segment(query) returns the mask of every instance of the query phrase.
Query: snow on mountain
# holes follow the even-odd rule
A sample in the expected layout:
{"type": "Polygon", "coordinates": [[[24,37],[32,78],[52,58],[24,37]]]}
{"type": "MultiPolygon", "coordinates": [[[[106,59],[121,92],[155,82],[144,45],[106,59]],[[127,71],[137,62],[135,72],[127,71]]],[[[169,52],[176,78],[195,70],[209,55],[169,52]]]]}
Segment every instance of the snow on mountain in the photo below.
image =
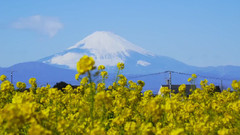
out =
{"type": "Polygon", "coordinates": [[[147,66],[151,64],[151,63],[141,60],[139,60],[138,59],[137,64],[144,66],[147,66]]]}
{"type": "Polygon", "coordinates": [[[110,32],[101,31],[97,31],[90,35],[85,38],[73,46],[68,49],[72,49],[75,48],[88,49],[92,51],[90,52],[94,54],[98,57],[102,57],[110,54],[111,55],[118,55],[129,56],[128,50],[129,51],[134,51],[144,55],[150,55],[150,53],[142,48],[139,47],[133,44],[121,37],[110,32]]]}
{"type": "MultiPolygon", "coordinates": [[[[64,65],[72,69],[74,69],[78,60],[84,55],[88,55],[94,57],[95,61],[96,61],[96,65],[115,66],[118,62],[125,62],[127,57],[131,57],[129,53],[133,52],[146,56],[154,56],[153,54],[146,50],[133,44],[132,43],[117,35],[110,32],[101,31],[97,31],[82,40],[61,53],[59,53],[47,59],[41,60],[45,63],[53,64],[58,65],[64,65]]],[[[151,63],[144,61],[144,62],[140,60],[138,62],[137,59],[135,63],[144,66],[151,64],[151,63]]]]}

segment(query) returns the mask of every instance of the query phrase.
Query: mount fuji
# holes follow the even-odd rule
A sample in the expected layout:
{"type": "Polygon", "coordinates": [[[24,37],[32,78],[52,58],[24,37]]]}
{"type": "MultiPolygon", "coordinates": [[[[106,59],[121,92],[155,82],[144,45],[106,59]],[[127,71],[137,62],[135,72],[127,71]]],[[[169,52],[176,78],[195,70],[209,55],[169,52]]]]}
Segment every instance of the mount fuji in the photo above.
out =
{"type": "Polygon", "coordinates": [[[195,68],[178,61],[168,57],[156,55],[147,50],[135,45],[134,44],[115,34],[110,32],[101,31],[97,31],[65,50],[61,52],[45,58],[38,60],[41,62],[57,66],[58,67],[63,67],[69,69],[75,69],[77,61],[84,55],[92,56],[95,60],[97,65],[105,65],[110,73],[116,71],[116,66],[119,61],[125,63],[125,68],[124,72],[128,74],[144,74],[163,71],[167,70],[182,71],[187,71],[192,70],[195,68]]]}
{"type": "MultiPolygon", "coordinates": [[[[76,64],[83,55],[87,55],[95,58],[96,66],[101,65],[105,65],[109,75],[109,81],[116,77],[117,68],[116,66],[118,62],[122,62],[126,65],[122,72],[129,79],[134,81],[141,80],[145,81],[146,84],[143,90],[151,89],[156,94],[162,84],[166,84],[166,80],[169,79],[168,74],[158,74],[159,72],[172,71],[193,74],[202,75],[203,78],[198,78],[197,84],[201,80],[205,79],[204,76],[211,76],[218,79],[212,79],[209,83],[219,84],[220,80],[229,79],[222,84],[229,87],[233,79],[240,80],[240,67],[236,66],[203,67],[199,67],[191,66],[171,58],[154,54],[149,51],[142,48],[113,33],[104,31],[97,31],[78,42],[74,45],[60,52],[33,62],[20,63],[7,68],[0,68],[0,74],[5,74],[9,78],[11,78],[10,73],[14,71],[13,82],[16,83],[17,81],[28,82],[28,79],[32,77],[36,77],[38,82],[41,85],[49,84],[53,85],[61,80],[72,84],[80,84],[75,80],[76,68],[76,64]]],[[[188,83],[187,80],[191,75],[176,74],[172,74],[172,84],[177,84],[188,83]]]]}

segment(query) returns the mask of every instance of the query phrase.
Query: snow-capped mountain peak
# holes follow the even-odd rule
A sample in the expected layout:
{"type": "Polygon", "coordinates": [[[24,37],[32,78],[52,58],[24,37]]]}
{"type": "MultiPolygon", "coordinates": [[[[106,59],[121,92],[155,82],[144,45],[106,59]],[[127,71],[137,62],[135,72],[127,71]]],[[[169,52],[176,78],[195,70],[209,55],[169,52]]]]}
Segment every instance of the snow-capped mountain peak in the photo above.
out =
{"type": "Polygon", "coordinates": [[[136,66],[137,65],[146,66],[152,64],[146,61],[144,64],[141,62],[136,62],[140,59],[136,58],[132,58],[132,54],[146,57],[149,56],[154,56],[152,53],[138,46],[137,46],[121,37],[113,33],[104,31],[97,31],[78,42],[74,45],[70,47],[66,50],[60,53],[56,54],[49,58],[42,60],[45,63],[47,63],[59,65],[63,65],[73,69],[77,66],[76,65],[77,61],[84,55],[88,55],[94,57],[95,61],[96,61],[96,65],[100,65],[102,64],[106,66],[114,66],[119,62],[125,62],[127,58],[137,59],[135,61],[136,66]]]}
{"type": "Polygon", "coordinates": [[[129,51],[134,51],[140,53],[144,55],[152,55],[151,53],[144,49],[135,45],[121,37],[117,35],[110,32],[102,31],[97,31],[90,35],[85,38],[68,49],[78,48],[81,49],[88,49],[93,53],[96,55],[103,56],[107,54],[115,55],[119,54],[127,56],[129,56],[128,50],[129,51]]]}

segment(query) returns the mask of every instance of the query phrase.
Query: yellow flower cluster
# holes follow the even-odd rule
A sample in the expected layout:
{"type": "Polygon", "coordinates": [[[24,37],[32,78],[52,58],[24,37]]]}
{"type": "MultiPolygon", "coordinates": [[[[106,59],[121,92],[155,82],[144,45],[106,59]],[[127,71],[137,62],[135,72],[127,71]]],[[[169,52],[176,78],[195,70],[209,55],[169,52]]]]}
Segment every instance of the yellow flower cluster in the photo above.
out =
{"type": "Polygon", "coordinates": [[[26,84],[22,82],[17,82],[16,86],[21,90],[24,90],[26,88],[26,84]]]}
{"type": "Polygon", "coordinates": [[[123,70],[124,68],[124,63],[118,63],[117,66],[119,70],[123,70]]]}
{"type": "Polygon", "coordinates": [[[127,83],[127,79],[124,75],[121,74],[117,76],[121,79],[118,80],[118,84],[122,85],[120,86],[125,86],[127,83]]]}
{"type": "Polygon", "coordinates": [[[168,87],[161,87],[160,92],[165,95],[169,94],[171,91],[168,87]]]}
{"type": "Polygon", "coordinates": [[[1,91],[13,91],[14,89],[13,83],[12,85],[10,81],[6,80],[7,81],[3,81],[1,84],[1,91]]]}
{"type": "MultiPolygon", "coordinates": [[[[196,81],[194,80],[198,77],[197,76],[196,74],[192,74],[192,77],[188,79],[188,82],[191,82],[196,81]]],[[[196,82],[194,82],[194,83],[195,83],[196,82]]]]}
{"type": "Polygon", "coordinates": [[[197,78],[197,75],[196,74],[192,74],[192,78],[197,78]]]}
{"type": "Polygon", "coordinates": [[[80,75],[85,73],[93,69],[94,67],[95,62],[93,58],[91,57],[86,56],[88,55],[84,55],[77,63],[77,67],[76,65],[77,70],[80,75]]]}
{"type": "Polygon", "coordinates": [[[200,84],[202,87],[203,88],[207,85],[208,81],[206,78],[204,81],[203,79],[200,83],[200,84]]]}
{"type": "MultiPolygon", "coordinates": [[[[93,82],[90,77],[91,73],[88,76],[82,78],[78,87],[74,88],[68,84],[62,91],[55,88],[51,88],[49,85],[45,87],[36,87],[35,91],[13,91],[14,87],[10,82],[6,80],[1,83],[0,98],[0,134],[22,134],[37,135],[44,134],[48,135],[55,134],[89,134],[93,135],[102,134],[115,135],[122,134],[153,135],[151,134],[162,135],[206,134],[235,135],[240,134],[240,94],[238,82],[234,80],[232,86],[234,90],[231,92],[224,89],[221,93],[212,91],[216,87],[212,84],[207,85],[207,79],[201,83],[202,87],[194,89],[189,96],[185,95],[186,85],[182,84],[179,88],[179,93],[175,94],[167,86],[161,89],[162,95],[153,95],[153,91],[149,90],[141,93],[145,83],[139,80],[137,83],[129,80],[122,74],[118,75],[119,80],[115,82],[106,89],[106,84],[102,82],[98,83],[93,82]]],[[[28,81],[33,85],[37,86],[35,78],[28,81]]],[[[85,73],[92,69],[86,68],[85,73]]],[[[21,83],[17,83],[19,88],[21,83]]]]}
{"type": "Polygon", "coordinates": [[[104,65],[100,65],[98,68],[98,70],[104,70],[105,68],[105,66],[104,65]]]}
{"type": "Polygon", "coordinates": [[[2,82],[6,80],[7,77],[5,75],[2,75],[1,74],[0,79],[2,82]]]}
{"type": "Polygon", "coordinates": [[[107,71],[102,71],[101,74],[102,78],[104,78],[108,75],[107,71]]]}
{"type": "Polygon", "coordinates": [[[78,80],[79,80],[80,74],[79,73],[75,75],[75,79],[78,80]]]}
{"type": "Polygon", "coordinates": [[[233,80],[232,83],[232,88],[235,90],[240,90],[240,81],[237,82],[237,80],[233,80]]]}
{"type": "Polygon", "coordinates": [[[29,85],[30,83],[33,88],[37,87],[36,78],[30,78],[29,81],[29,85]]]}
{"type": "Polygon", "coordinates": [[[80,83],[82,85],[84,85],[88,83],[88,79],[89,78],[86,77],[82,78],[82,79],[80,83]]]}
{"type": "Polygon", "coordinates": [[[138,80],[137,83],[142,87],[146,86],[145,85],[145,82],[141,80],[138,80]]]}
{"type": "Polygon", "coordinates": [[[183,93],[186,92],[186,86],[187,85],[183,84],[179,86],[179,93],[183,93]]]}

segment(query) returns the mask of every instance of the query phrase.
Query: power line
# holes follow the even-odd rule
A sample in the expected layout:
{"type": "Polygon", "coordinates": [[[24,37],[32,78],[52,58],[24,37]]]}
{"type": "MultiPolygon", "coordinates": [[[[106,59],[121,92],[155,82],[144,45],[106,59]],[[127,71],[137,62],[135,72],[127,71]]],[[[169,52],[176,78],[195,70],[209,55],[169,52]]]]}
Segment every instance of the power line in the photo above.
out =
{"type": "MultiPolygon", "coordinates": [[[[215,77],[210,76],[198,75],[197,76],[199,77],[212,79],[221,80],[230,80],[231,81],[233,79],[227,79],[215,77]]],[[[171,71],[174,73],[187,75],[191,75],[193,74],[179,72],[171,71]]]]}
{"type": "Polygon", "coordinates": [[[168,73],[165,71],[165,72],[161,72],[148,74],[142,75],[133,76],[129,76],[130,79],[137,78],[145,77],[146,76],[150,76],[155,75],[168,73]]]}
{"type": "MultiPolygon", "coordinates": [[[[163,74],[171,72],[172,73],[180,74],[187,75],[191,76],[193,74],[180,72],[172,71],[163,71],[165,72],[160,72],[148,74],[133,76],[129,76],[130,79],[135,78],[139,78],[143,77],[156,75],[163,74]]],[[[226,80],[231,81],[232,79],[221,78],[209,76],[200,75],[198,74],[197,76],[202,78],[206,78],[220,80],[226,80]]]]}

